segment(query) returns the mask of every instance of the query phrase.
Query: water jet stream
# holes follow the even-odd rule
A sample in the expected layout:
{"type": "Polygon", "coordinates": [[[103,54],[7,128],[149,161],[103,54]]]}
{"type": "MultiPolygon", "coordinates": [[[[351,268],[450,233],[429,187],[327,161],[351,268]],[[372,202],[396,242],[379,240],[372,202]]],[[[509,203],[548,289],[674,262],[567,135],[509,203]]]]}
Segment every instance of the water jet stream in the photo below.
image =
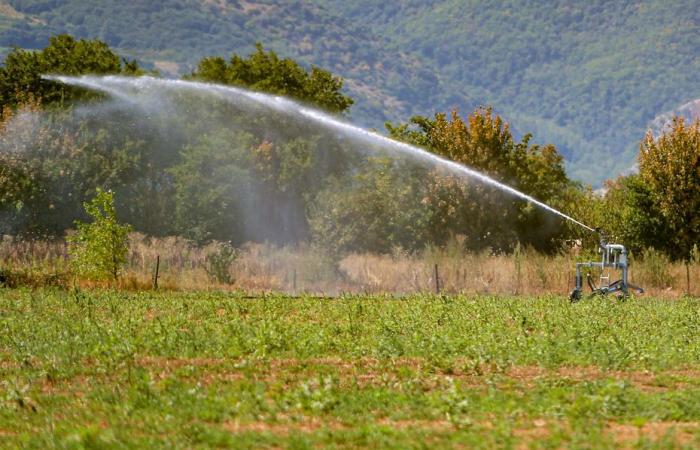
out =
{"type": "Polygon", "coordinates": [[[522,199],[591,231],[595,230],[546,204],[505,184],[499,182],[480,172],[445,158],[438,156],[418,147],[388,138],[335,118],[330,115],[308,107],[284,97],[265,94],[235,87],[193,81],[160,79],[148,76],[137,77],[109,76],[100,77],[96,76],[61,76],[47,75],[44,79],[103,92],[123,100],[133,102],[133,93],[154,89],[185,90],[208,93],[236,104],[242,99],[290,115],[301,115],[327,128],[335,130],[370,144],[374,144],[420,161],[436,164],[449,169],[452,173],[476,180],[522,199]]]}

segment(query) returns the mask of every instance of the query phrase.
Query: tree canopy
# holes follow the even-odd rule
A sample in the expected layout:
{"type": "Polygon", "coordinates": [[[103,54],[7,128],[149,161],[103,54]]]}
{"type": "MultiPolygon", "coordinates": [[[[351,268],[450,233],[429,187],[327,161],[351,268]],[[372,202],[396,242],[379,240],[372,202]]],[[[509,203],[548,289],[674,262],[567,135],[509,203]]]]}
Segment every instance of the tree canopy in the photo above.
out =
{"type": "MultiPolygon", "coordinates": [[[[246,107],[225,99],[189,91],[161,92],[143,102],[155,107],[147,113],[89,92],[73,89],[41,79],[41,73],[139,74],[138,64],[124,61],[104,43],[57,36],[41,51],[14,50],[0,71],[3,107],[0,119],[0,232],[28,236],[59,236],[85,214],[81,206],[100,188],[115,191],[114,213],[140,231],[154,235],[181,234],[202,244],[213,239],[240,245],[248,241],[294,244],[309,242],[321,245],[336,256],[353,251],[391,252],[398,248],[410,251],[456,242],[473,251],[510,252],[519,244],[554,253],[568,240],[588,237],[566,222],[518,198],[441,167],[423,163],[328,130],[288,114],[246,107]],[[76,103],[86,98],[105,102],[76,103]]],[[[464,117],[456,111],[416,117],[405,123],[386,125],[390,136],[479,171],[591,225],[604,225],[635,252],[653,247],[685,261],[700,238],[700,125],[676,117],[662,136],[645,135],[640,147],[639,173],[609,182],[603,198],[567,177],[562,156],[553,145],[536,145],[530,133],[516,139],[509,124],[491,108],[479,108],[464,117]]],[[[239,86],[290,97],[335,113],[347,114],[353,100],[342,93],[343,79],[321,68],[306,69],[298,62],[258,47],[250,56],[209,57],[202,60],[190,78],[239,86]]]]}
{"type": "Polygon", "coordinates": [[[650,196],[665,221],[666,237],[664,248],[675,259],[690,260],[692,247],[700,242],[700,122],[696,121],[688,126],[682,117],[674,117],[670,129],[656,140],[650,132],[641,143],[639,157],[639,169],[641,178],[648,186],[650,196]]]}
{"type": "Polygon", "coordinates": [[[98,40],[77,40],[68,35],[50,37],[49,45],[42,50],[37,51],[15,48],[8,54],[0,71],[0,108],[25,102],[32,96],[47,105],[89,95],[84,91],[41,78],[44,75],[60,74],[69,75],[92,74],[100,75],[109,74],[140,74],[139,65],[134,61],[123,60],[104,43],[98,40]]]}
{"type": "Polygon", "coordinates": [[[352,99],[341,92],[343,80],[318,67],[313,67],[307,72],[299,63],[289,58],[280,59],[274,51],[265,51],[259,42],[255,51],[246,58],[234,54],[228,63],[221,57],[209,57],[202,59],[192,74],[193,79],[245,87],[253,90],[286,96],[309,103],[331,112],[338,113],[346,112],[353,103],[352,99]]]}
{"type": "MultiPolygon", "coordinates": [[[[531,135],[526,135],[517,143],[513,137],[508,124],[490,108],[479,108],[463,120],[455,110],[448,119],[447,114],[437,113],[434,118],[414,117],[409,124],[396,125],[386,124],[391,136],[423,146],[434,153],[482,172],[546,203],[556,202],[569,185],[561,156],[553,146],[530,145],[531,135]]],[[[436,169],[431,175],[430,191],[424,202],[432,208],[432,223],[430,227],[433,233],[432,240],[443,243],[450,235],[467,234],[467,242],[476,248],[485,247],[507,250],[518,241],[543,250],[552,250],[558,245],[553,241],[562,231],[562,224],[551,220],[550,216],[515,198],[470,179],[458,178],[453,174],[436,169]]]]}

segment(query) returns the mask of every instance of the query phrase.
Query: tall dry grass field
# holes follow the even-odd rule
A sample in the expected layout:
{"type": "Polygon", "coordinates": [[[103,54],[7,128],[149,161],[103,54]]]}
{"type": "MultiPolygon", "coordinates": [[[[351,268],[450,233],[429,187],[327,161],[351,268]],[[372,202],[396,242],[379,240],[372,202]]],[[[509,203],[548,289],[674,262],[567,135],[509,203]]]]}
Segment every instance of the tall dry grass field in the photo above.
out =
{"type": "MultiPolygon", "coordinates": [[[[276,291],[295,293],[337,294],[342,292],[391,293],[403,294],[421,292],[436,292],[435,267],[438,273],[438,287],[442,293],[475,293],[495,295],[535,295],[547,293],[567,294],[572,288],[576,260],[597,258],[593,253],[586,258],[574,251],[553,256],[541,254],[528,249],[518,250],[512,255],[494,255],[487,253],[468,253],[460,250],[458,245],[449,245],[444,249],[427,249],[419,254],[411,254],[398,250],[389,255],[351,253],[337,262],[323,252],[310,246],[281,247],[265,244],[245,244],[224,268],[228,274],[226,281],[212,273],[211,263],[226,244],[215,242],[201,248],[179,237],[153,238],[132,232],[127,266],[118,287],[129,289],[148,289],[152,287],[157,257],[160,259],[158,284],[160,288],[176,290],[243,290],[251,292],[276,291]]],[[[90,284],[82,280],[73,280],[67,272],[67,248],[64,241],[26,241],[5,236],[0,243],[0,262],[4,271],[24,272],[26,279],[49,273],[60,274],[71,283],[90,284]]],[[[686,268],[683,263],[670,261],[660,252],[648,251],[643,254],[631,256],[631,281],[645,288],[649,296],[675,298],[686,294],[686,268]]],[[[696,261],[690,265],[690,294],[700,296],[700,264],[696,261]]],[[[599,273],[591,273],[596,281],[599,273]]]]}

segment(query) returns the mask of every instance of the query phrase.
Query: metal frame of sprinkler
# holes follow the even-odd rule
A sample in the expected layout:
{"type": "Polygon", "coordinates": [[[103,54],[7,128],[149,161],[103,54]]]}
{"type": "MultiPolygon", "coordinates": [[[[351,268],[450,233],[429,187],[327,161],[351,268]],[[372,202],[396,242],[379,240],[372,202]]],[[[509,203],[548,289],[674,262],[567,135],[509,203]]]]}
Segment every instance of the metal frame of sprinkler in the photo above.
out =
{"type": "Polygon", "coordinates": [[[620,297],[624,298],[628,296],[631,289],[640,294],[644,292],[642,288],[628,283],[628,253],[626,248],[620,244],[609,244],[604,233],[601,229],[597,228],[594,231],[600,235],[599,251],[602,255],[602,260],[599,262],[580,262],[576,264],[576,270],[575,287],[569,296],[572,303],[580,301],[583,295],[582,276],[582,268],[592,268],[596,267],[601,269],[599,286],[595,286],[589,271],[586,275],[587,283],[592,292],[591,296],[612,294],[610,293],[620,292],[620,297]],[[621,271],[621,279],[610,283],[610,274],[605,274],[605,268],[615,269],[621,271]]]}

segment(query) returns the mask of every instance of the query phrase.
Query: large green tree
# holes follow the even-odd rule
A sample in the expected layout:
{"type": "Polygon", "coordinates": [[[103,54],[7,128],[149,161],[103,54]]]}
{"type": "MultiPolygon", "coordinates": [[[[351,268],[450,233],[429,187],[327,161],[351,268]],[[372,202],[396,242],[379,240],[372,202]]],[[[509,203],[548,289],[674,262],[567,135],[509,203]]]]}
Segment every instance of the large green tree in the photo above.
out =
{"type": "MultiPolygon", "coordinates": [[[[143,196],[145,192],[137,192],[132,189],[148,172],[149,148],[144,141],[128,132],[115,133],[101,125],[96,125],[75,116],[72,110],[54,111],[48,114],[41,110],[37,103],[21,106],[16,110],[6,107],[0,121],[0,185],[0,215],[4,217],[0,230],[4,233],[34,236],[51,236],[60,235],[71,226],[75,219],[83,216],[82,203],[90,198],[100,186],[122,191],[129,191],[133,195],[130,200],[143,196]]],[[[127,217],[142,226],[141,212],[127,217]]]]}
{"type": "Polygon", "coordinates": [[[0,108],[7,106],[15,106],[32,98],[40,98],[43,104],[62,103],[70,99],[94,96],[83,90],[74,88],[41,78],[45,75],[58,74],[70,75],[93,74],[99,75],[110,74],[137,74],[141,72],[136,62],[123,60],[104,43],[98,40],[77,40],[68,35],[59,35],[50,38],[49,45],[42,50],[36,51],[16,48],[9,53],[0,69],[0,108]]]}
{"type": "Polygon", "coordinates": [[[639,174],[633,174],[613,181],[609,181],[606,185],[607,191],[598,209],[598,222],[617,240],[623,243],[634,253],[640,254],[644,249],[650,247],[662,250],[668,250],[668,224],[650,187],[639,174]]]}
{"type": "Polygon", "coordinates": [[[683,117],[674,117],[668,130],[656,139],[649,131],[640,145],[639,166],[640,175],[649,188],[650,194],[665,221],[665,249],[671,258],[690,262],[692,249],[700,242],[700,121],[696,121],[690,125],[686,124],[683,117]]]}
{"type": "Polygon", "coordinates": [[[250,193],[255,191],[256,182],[244,168],[248,165],[249,153],[253,148],[255,140],[253,136],[247,133],[222,132],[211,136],[204,137],[196,144],[189,146],[183,150],[181,163],[169,170],[173,176],[176,208],[175,212],[176,230],[183,235],[200,243],[215,239],[225,241],[233,240],[238,245],[245,234],[246,225],[251,218],[246,215],[245,201],[256,202],[250,193]]]}
{"type": "MultiPolygon", "coordinates": [[[[507,123],[489,108],[480,108],[463,120],[455,110],[450,116],[440,113],[431,118],[414,117],[409,124],[396,125],[386,124],[391,136],[424,147],[431,152],[484,173],[546,203],[555,203],[570,185],[565,173],[562,157],[552,145],[540,146],[530,144],[531,135],[526,135],[518,143],[514,139],[507,123]]],[[[489,247],[495,250],[510,250],[517,241],[547,251],[556,249],[558,239],[564,231],[564,224],[552,216],[512,196],[469,177],[461,177],[450,171],[438,167],[429,174],[425,205],[432,210],[430,227],[431,241],[443,244],[451,235],[462,234],[468,236],[464,243],[475,249],[489,247]]]]}
{"type": "Polygon", "coordinates": [[[208,57],[201,60],[191,77],[198,80],[240,86],[263,92],[287,96],[313,105],[334,113],[346,112],[353,103],[352,99],[341,92],[343,85],[342,79],[333,75],[328,71],[314,66],[308,72],[297,62],[289,58],[279,58],[274,51],[265,51],[262,45],[257,43],[255,52],[246,57],[234,54],[228,62],[222,57],[208,57]]]}
{"type": "MultiPolygon", "coordinates": [[[[270,111],[240,110],[238,105],[209,99],[212,103],[204,113],[207,120],[195,120],[186,127],[199,130],[202,138],[190,143],[182,153],[182,160],[169,170],[174,180],[178,229],[201,243],[210,239],[230,240],[238,244],[245,240],[264,240],[287,243],[307,239],[309,234],[307,219],[308,202],[323,188],[329,178],[342,172],[347,167],[348,155],[327,131],[291,116],[270,111]],[[221,123],[227,130],[211,130],[211,123],[221,123]]],[[[294,60],[279,57],[273,52],[267,52],[258,44],[256,51],[247,57],[233,55],[229,62],[220,57],[205,58],[200,62],[191,79],[243,87],[262,92],[287,96],[333,113],[344,113],[354,101],[342,93],[342,80],[327,71],[314,67],[307,71],[294,60]]]]}

